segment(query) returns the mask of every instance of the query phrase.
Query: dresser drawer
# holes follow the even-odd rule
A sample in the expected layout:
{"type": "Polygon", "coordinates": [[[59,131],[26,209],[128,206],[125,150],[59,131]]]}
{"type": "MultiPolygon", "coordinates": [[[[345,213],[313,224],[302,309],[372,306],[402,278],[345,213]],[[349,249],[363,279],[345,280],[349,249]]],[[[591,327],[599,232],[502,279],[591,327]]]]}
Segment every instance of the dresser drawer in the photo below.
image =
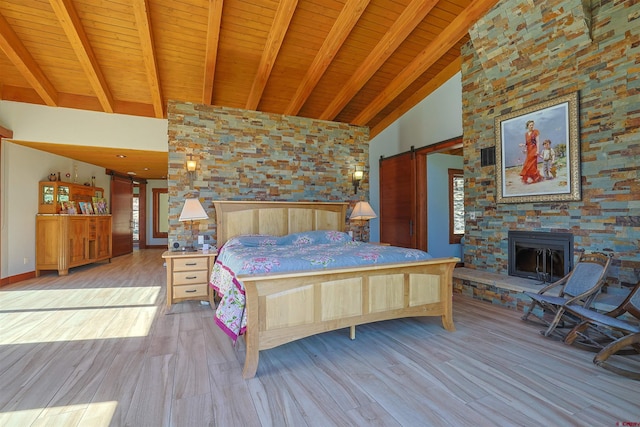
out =
{"type": "Polygon", "coordinates": [[[198,271],[178,271],[173,273],[173,285],[198,284],[208,284],[208,270],[200,270],[198,271]]]}
{"type": "Polygon", "coordinates": [[[183,271],[204,270],[208,270],[208,258],[204,257],[197,258],[193,258],[173,259],[173,271],[183,271]]]}
{"type": "Polygon", "coordinates": [[[204,297],[205,300],[208,295],[208,284],[204,283],[199,284],[175,286],[174,285],[173,290],[174,298],[178,299],[182,298],[199,297],[204,297]]]}

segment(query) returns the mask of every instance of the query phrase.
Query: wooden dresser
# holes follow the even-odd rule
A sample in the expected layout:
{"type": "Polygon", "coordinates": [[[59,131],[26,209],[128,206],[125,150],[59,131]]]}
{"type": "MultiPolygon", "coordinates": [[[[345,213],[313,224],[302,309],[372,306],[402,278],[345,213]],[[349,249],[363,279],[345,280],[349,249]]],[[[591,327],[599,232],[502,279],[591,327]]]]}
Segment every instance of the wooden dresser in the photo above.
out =
{"type": "Polygon", "coordinates": [[[57,270],[59,275],[67,275],[70,268],[105,260],[110,260],[112,256],[111,223],[111,215],[77,215],[55,214],[37,214],[36,219],[36,276],[39,276],[42,270],[57,270]]]}
{"type": "Polygon", "coordinates": [[[217,250],[209,250],[207,251],[186,252],[178,251],[166,251],[162,255],[166,262],[167,282],[167,309],[169,310],[174,303],[187,300],[194,300],[209,301],[209,280],[217,254],[217,250]]]}

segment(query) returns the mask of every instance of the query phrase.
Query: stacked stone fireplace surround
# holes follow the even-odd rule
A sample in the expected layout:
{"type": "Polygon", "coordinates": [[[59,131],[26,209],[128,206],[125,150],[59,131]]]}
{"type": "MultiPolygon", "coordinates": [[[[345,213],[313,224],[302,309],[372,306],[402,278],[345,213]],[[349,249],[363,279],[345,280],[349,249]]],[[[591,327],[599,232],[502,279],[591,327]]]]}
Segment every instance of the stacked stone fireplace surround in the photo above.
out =
{"type": "Polygon", "coordinates": [[[506,0],[501,2],[472,28],[469,41],[462,49],[462,76],[466,210],[476,212],[476,220],[467,219],[463,260],[465,268],[457,268],[454,274],[454,291],[521,311],[530,301],[521,291],[540,289],[539,281],[508,276],[508,230],[573,233],[574,239],[574,261],[584,252],[604,252],[614,257],[602,301],[616,300],[640,279],[639,245],[640,239],[640,69],[634,58],[640,57],[640,3],[632,2],[565,0],[535,1],[506,0]],[[496,166],[481,166],[480,149],[495,146],[494,123],[495,117],[575,91],[579,91],[581,201],[496,203],[496,166]]]}

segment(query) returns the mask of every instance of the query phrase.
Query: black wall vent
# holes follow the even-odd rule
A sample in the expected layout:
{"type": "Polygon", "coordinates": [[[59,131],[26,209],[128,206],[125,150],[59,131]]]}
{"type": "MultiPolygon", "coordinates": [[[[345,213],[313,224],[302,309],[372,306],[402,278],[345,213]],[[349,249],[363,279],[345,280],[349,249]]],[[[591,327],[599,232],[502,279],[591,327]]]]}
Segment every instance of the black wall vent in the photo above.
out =
{"type": "Polygon", "coordinates": [[[482,148],[481,151],[481,165],[482,167],[495,165],[495,147],[489,147],[487,148],[482,148]]]}

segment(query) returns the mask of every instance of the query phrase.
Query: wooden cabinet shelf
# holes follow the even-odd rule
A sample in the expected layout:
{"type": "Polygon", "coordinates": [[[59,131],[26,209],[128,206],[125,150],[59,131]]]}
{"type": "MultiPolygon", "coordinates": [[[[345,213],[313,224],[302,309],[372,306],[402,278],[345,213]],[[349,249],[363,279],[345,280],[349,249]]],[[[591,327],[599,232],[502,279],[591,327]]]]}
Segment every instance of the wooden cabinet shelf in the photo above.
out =
{"type": "Polygon", "coordinates": [[[55,214],[62,213],[62,203],[71,201],[76,202],[92,202],[94,197],[100,198],[104,198],[104,190],[98,187],[94,187],[60,181],[44,181],[39,183],[39,195],[38,214],[55,214]]]}
{"type": "Polygon", "coordinates": [[[39,276],[42,270],[57,270],[60,276],[68,274],[70,268],[105,260],[110,260],[112,256],[111,224],[112,220],[111,215],[75,215],[53,214],[37,214],[36,219],[36,276],[39,276]]]}

